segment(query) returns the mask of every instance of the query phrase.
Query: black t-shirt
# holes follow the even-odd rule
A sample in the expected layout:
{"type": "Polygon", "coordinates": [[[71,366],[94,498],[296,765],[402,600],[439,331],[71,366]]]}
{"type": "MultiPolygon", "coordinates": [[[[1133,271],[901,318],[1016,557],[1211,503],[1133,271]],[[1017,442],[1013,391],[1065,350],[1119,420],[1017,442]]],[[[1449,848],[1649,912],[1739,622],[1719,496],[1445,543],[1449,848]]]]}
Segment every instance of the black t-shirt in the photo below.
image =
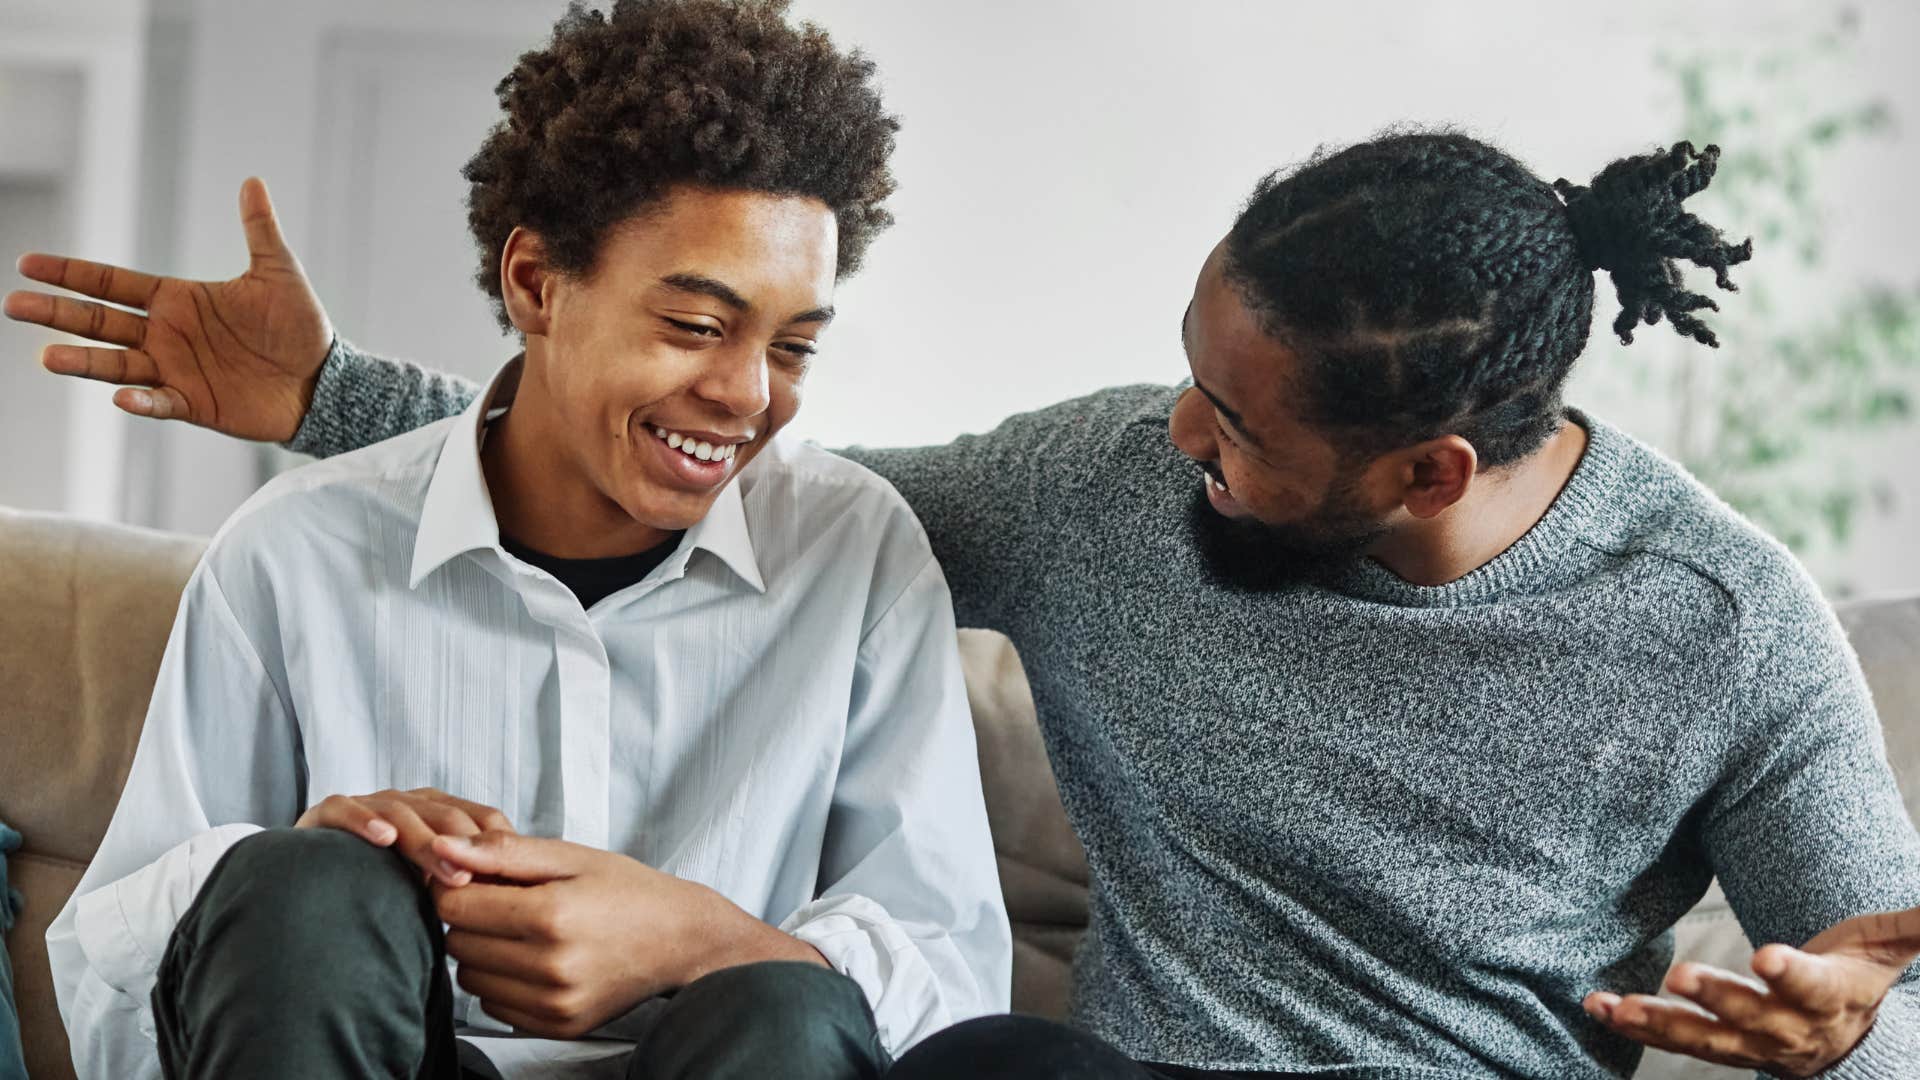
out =
{"type": "Polygon", "coordinates": [[[560,558],[530,549],[503,534],[500,538],[501,546],[514,557],[552,575],[575,594],[584,609],[591,609],[599,600],[643,579],[674,552],[684,533],[675,533],[651,549],[634,555],[585,559],[560,558]]]}

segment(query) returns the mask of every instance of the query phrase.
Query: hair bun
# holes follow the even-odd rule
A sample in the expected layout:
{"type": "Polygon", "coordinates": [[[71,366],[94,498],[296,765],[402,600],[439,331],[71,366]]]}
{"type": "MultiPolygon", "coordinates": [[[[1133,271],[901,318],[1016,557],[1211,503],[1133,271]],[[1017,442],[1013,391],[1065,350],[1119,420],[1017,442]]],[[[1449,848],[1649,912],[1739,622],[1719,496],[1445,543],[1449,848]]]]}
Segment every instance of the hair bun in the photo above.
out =
{"type": "Polygon", "coordinates": [[[1563,199],[1581,261],[1589,270],[1604,269],[1610,273],[1623,309],[1612,326],[1624,344],[1632,341],[1632,329],[1641,324],[1653,325],[1665,316],[1678,333],[1717,348],[1717,336],[1691,312],[1719,309],[1709,297],[1683,289],[1677,259],[1715,270],[1716,285],[1727,291],[1738,291],[1728,275],[1728,267],[1751,259],[1753,243],[1729,244],[1718,230],[1683,209],[1683,201],[1707,187],[1716,171],[1721,150],[1712,144],[1697,153],[1690,142],[1679,142],[1666,151],[1625,158],[1609,164],[1584,188],[1561,178],[1553,186],[1563,199]]]}

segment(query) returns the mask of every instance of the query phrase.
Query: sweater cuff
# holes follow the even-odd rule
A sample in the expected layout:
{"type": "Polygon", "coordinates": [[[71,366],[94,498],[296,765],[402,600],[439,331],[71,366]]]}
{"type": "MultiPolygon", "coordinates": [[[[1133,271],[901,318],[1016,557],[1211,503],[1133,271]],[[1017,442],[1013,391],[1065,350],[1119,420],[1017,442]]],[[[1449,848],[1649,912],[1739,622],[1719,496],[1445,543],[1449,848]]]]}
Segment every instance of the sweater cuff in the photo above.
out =
{"type": "Polygon", "coordinates": [[[334,449],[338,415],[343,407],[344,387],[353,380],[355,369],[365,365],[365,357],[337,334],[324,357],[309,406],[292,438],[281,445],[287,450],[318,457],[328,456],[334,449]]]}
{"type": "Polygon", "coordinates": [[[1920,985],[1908,983],[1891,990],[1880,1006],[1874,1025],[1850,1054],[1819,1075],[1824,1080],[1901,1080],[1912,1076],[1920,1057],[1920,995],[1920,985]]]}

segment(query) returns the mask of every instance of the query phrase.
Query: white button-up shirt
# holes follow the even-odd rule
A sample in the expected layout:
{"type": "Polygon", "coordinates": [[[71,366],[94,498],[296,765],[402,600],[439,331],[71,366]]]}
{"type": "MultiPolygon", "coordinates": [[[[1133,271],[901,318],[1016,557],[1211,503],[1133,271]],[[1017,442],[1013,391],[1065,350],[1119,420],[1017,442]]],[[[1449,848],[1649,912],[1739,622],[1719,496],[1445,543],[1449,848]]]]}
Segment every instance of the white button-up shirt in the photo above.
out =
{"type": "MultiPolygon", "coordinates": [[[[720,892],[739,906],[811,944],[866,991],[884,1044],[896,1053],[951,1022],[1008,1008],[1011,958],[947,587],[920,525],[892,487],[862,468],[811,446],[778,438],[750,463],[656,570],[584,611],[566,586],[503,551],[478,452],[489,413],[509,399],[519,369],[511,363],[464,415],[276,478],[224,525],[185,589],[126,789],[96,858],[47,936],[59,1002],[82,1078],[159,1076],[149,999],[169,935],[221,853],[262,826],[287,825],[325,796],[431,786],[502,809],[520,831],[617,851],[720,892]]],[[[619,1075],[622,1043],[486,1038],[476,1040],[508,1077],[619,1075]]],[[[464,1024],[502,1028],[461,993],[455,1015],[464,1024]]]]}

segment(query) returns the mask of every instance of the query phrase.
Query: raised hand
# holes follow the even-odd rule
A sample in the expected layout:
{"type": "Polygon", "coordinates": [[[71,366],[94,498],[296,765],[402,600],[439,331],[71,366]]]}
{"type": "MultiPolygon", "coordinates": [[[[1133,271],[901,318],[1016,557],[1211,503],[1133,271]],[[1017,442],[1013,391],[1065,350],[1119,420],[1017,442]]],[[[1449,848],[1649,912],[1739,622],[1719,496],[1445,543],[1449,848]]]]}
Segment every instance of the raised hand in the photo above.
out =
{"type": "Polygon", "coordinates": [[[251,261],[243,274],[221,282],[188,281],[53,255],[27,254],[17,264],[25,277],[107,303],[37,292],[14,292],[5,297],[4,313],[15,320],[43,325],[115,347],[50,345],[42,352],[42,364],[53,373],[122,384],[113,401],[133,415],[185,421],[244,439],[285,441],[294,435],[311,401],[314,384],[334,334],[301,265],[282,237],[264,183],[251,177],[240,189],[240,212],[251,261]]]}
{"type": "Polygon", "coordinates": [[[1777,1076],[1798,1078],[1816,1075],[1847,1056],[1871,1028],[1882,1000],[1920,953],[1920,907],[1891,913],[1863,915],[1837,924],[1798,949],[1776,944],[1759,949],[1752,960],[1753,978],[1695,963],[1680,963],[1668,974],[1663,987],[1686,1000],[1676,1002],[1647,995],[1590,994],[1583,1003],[1588,1013],[1619,1034],[1660,1049],[1734,1067],[1762,1070],[1777,1076]]]}

